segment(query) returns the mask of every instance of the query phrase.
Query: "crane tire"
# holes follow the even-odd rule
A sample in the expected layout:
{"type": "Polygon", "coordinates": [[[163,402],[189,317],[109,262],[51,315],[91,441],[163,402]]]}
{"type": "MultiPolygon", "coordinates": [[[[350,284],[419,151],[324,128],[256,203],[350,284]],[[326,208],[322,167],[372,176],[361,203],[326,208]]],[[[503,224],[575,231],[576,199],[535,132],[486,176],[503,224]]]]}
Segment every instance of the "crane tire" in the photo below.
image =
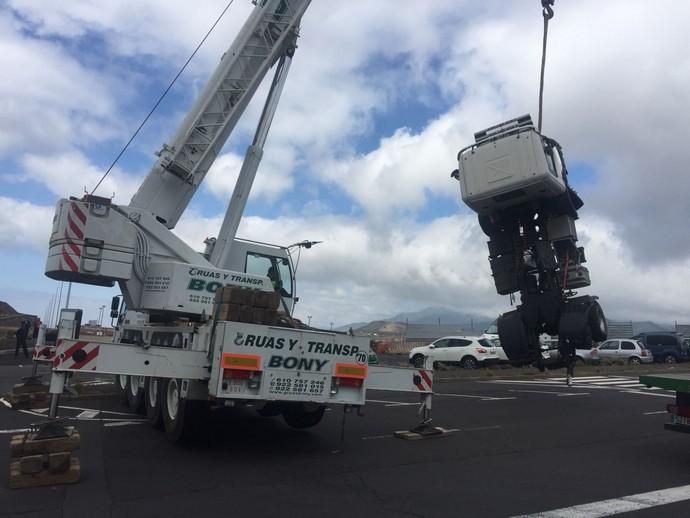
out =
{"type": "Polygon", "coordinates": [[[162,397],[161,388],[163,384],[160,378],[147,377],[145,381],[144,395],[146,415],[149,422],[155,429],[163,429],[162,402],[162,397]]]}
{"type": "Polygon", "coordinates": [[[529,343],[526,328],[520,310],[515,310],[501,315],[497,320],[497,324],[500,343],[511,362],[519,362],[527,360],[530,356],[529,343]]]}
{"type": "Polygon", "coordinates": [[[317,425],[322,419],[324,415],[326,407],[323,404],[314,409],[309,408],[309,406],[302,403],[298,403],[296,404],[289,404],[284,407],[283,412],[283,418],[290,427],[300,429],[310,428],[317,425]]]}
{"type": "Polygon", "coordinates": [[[601,307],[597,301],[593,301],[588,311],[588,318],[591,330],[591,335],[593,340],[598,342],[606,340],[608,335],[608,327],[606,318],[601,307]]]}

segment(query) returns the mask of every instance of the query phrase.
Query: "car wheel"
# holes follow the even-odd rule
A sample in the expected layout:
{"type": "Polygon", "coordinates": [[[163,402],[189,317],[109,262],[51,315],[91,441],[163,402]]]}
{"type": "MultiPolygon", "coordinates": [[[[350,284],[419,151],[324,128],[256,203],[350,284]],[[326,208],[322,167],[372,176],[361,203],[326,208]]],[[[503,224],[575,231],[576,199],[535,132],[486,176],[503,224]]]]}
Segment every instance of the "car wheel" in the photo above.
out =
{"type": "Polygon", "coordinates": [[[677,360],[675,356],[671,354],[667,354],[663,359],[664,363],[673,364],[677,363],[677,360]]]}
{"type": "Polygon", "coordinates": [[[584,358],[580,356],[576,356],[575,360],[577,365],[583,365],[585,363],[584,358]]]}
{"type": "Polygon", "coordinates": [[[425,358],[422,354],[418,354],[412,357],[412,364],[417,368],[423,368],[425,363],[425,358]]]}
{"type": "Polygon", "coordinates": [[[628,363],[632,365],[640,365],[641,363],[641,362],[640,358],[636,357],[632,357],[628,359],[628,363]]]}
{"type": "Polygon", "coordinates": [[[461,366],[466,369],[476,369],[478,366],[478,362],[475,358],[471,356],[466,356],[468,357],[463,358],[461,362],[461,366]]]}

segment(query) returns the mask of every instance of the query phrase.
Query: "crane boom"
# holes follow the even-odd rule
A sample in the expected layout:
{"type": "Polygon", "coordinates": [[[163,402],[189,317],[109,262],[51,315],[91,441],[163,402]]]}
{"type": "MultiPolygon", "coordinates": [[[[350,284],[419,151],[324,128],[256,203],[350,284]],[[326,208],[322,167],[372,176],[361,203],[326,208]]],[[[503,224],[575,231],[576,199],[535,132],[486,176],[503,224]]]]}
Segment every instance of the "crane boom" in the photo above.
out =
{"type": "Polygon", "coordinates": [[[311,0],[265,0],[255,2],[256,6],[232,44],[223,57],[220,64],[168,145],[164,144],[158,153],[159,158],[130,202],[130,207],[151,213],[170,230],[174,227],[210,168],[268,70],[283,56],[294,49],[301,18],[311,0]]]}

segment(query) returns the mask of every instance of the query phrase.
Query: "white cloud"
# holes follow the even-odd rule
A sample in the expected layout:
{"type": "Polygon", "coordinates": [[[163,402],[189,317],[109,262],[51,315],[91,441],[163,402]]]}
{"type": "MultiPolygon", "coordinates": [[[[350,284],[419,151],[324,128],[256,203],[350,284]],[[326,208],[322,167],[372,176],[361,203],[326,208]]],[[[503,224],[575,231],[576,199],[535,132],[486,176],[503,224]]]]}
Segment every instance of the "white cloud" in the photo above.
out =
{"type": "Polygon", "coordinates": [[[54,207],[36,205],[29,202],[3,196],[0,196],[0,248],[9,250],[28,247],[33,248],[43,255],[47,253],[48,245],[54,212],[54,207]]]}
{"type": "Polygon", "coordinates": [[[108,85],[98,73],[85,67],[55,44],[34,39],[22,33],[22,27],[6,12],[0,12],[0,67],[4,72],[6,79],[0,83],[0,126],[3,130],[0,134],[0,157],[12,157],[25,151],[52,152],[77,142],[84,145],[110,137],[116,132],[117,125],[112,118],[114,107],[108,85]]]}
{"type": "MultiPolygon", "coordinates": [[[[25,155],[21,160],[26,178],[39,182],[52,192],[61,197],[74,196],[79,196],[86,190],[90,193],[106,170],[97,167],[88,160],[82,153],[75,151],[67,151],[56,155],[25,155]]],[[[109,197],[114,195],[114,202],[122,204],[128,204],[142,180],[125,173],[115,167],[102,183],[97,192],[101,196],[109,197]]]]}
{"type": "MultiPolygon", "coordinates": [[[[268,201],[274,201],[282,194],[292,189],[294,185],[292,173],[295,162],[294,149],[290,147],[270,146],[265,152],[250,193],[250,199],[263,198],[268,201]]],[[[223,200],[228,200],[232,195],[244,158],[236,153],[229,152],[220,156],[214,163],[205,179],[205,186],[207,190],[217,197],[223,200]]]]}

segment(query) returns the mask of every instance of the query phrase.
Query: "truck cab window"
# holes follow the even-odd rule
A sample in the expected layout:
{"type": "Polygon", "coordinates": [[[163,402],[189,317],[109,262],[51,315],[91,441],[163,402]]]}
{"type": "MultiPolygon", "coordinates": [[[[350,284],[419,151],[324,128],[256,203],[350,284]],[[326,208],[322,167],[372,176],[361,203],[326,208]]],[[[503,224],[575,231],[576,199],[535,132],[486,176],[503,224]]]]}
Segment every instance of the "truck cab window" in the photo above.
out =
{"type": "Polygon", "coordinates": [[[250,252],[246,255],[245,272],[247,273],[264,276],[268,276],[276,289],[278,289],[283,297],[292,297],[292,277],[289,262],[286,258],[271,256],[250,252]]]}

